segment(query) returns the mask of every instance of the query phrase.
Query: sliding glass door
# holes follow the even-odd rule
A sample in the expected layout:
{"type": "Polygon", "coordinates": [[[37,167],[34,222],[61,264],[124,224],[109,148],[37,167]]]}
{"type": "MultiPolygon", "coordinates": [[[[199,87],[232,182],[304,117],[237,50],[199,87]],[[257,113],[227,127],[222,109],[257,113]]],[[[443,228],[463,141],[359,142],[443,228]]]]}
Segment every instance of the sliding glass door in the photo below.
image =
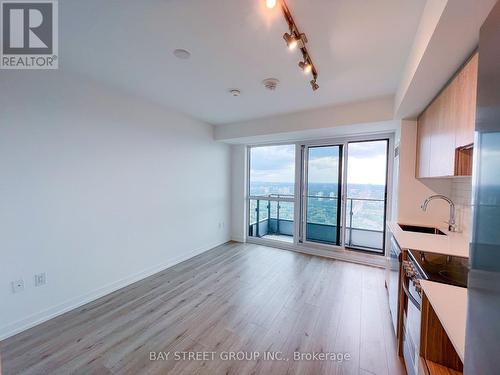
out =
{"type": "Polygon", "coordinates": [[[249,192],[248,203],[249,211],[248,238],[285,242],[296,245],[305,244],[330,247],[334,246],[366,252],[383,254],[385,239],[385,221],[387,210],[387,182],[389,163],[389,138],[385,139],[355,140],[346,139],[341,142],[280,145],[251,147],[249,151],[249,192]]]}
{"type": "Polygon", "coordinates": [[[364,141],[349,142],[347,146],[346,183],[345,247],[359,250],[363,250],[378,253],[382,253],[384,249],[385,235],[385,225],[387,198],[388,139],[364,141]]]}
{"type": "Polygon", "coordinates": [[[249,216],[248,237],[291,243],[294,243],[295,187],[295,145],[282,145],[251,147],[249,154],[249,216]]]}
{"type": "Polygon", "coordinates": [[[341,195],[342,145],[334,145],[330,146],[315,146],[305,147],[304,153],[305,159],[305,163],[304,174],[306,178],[303,187],[303,210],[304,214],[303,229],[304,236],[306,241],[336,245],[340,245],[341,201],[339,198],[341,195]]]}

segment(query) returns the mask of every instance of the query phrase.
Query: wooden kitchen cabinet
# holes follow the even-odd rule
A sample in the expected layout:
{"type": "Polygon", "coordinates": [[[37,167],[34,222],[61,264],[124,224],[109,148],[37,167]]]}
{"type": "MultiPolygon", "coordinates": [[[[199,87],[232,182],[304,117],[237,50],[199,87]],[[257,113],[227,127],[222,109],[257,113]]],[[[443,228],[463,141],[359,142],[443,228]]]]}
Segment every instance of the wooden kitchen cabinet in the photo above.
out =
{"type": "Polygon", "coordinates": [[[420,117],[418,122],[417,137],[417,177],[430,177],[430,163],[431,141],[431,122],[432,112],[430,106],[429,110],[425,111],[420,117]]]}
{"type": "Polygon", "coordinates": [[[470,175],[472,170],[472,148],[475,126],[476,98],[477,86],[478,56],[476,52],[471,58],[427,108],[418,118],[417,139],[417,158],[416,173],[418,178],[470,175]]]}
{"type": "Polygon", "coordinates": [[[459,375],[463,374],[463,363],[455,349],[447,333],[434,309],[425,293],[423,293],[421,307],[421,320],[420,353],[420,359],[423,363],[420,364],[423,369],[423,374],[428,375],[459,375]]]}
{"type": "Polygon", "coordinates": [[[455,147],[458,148],[473,144],[474,140],[474,135],[476,115],[477,84],[478,74],[478,55],[477,52],[459,73],[456,79],[456,86],[455,105],[457,109],[456,124],[456,138],[455,147]]]}

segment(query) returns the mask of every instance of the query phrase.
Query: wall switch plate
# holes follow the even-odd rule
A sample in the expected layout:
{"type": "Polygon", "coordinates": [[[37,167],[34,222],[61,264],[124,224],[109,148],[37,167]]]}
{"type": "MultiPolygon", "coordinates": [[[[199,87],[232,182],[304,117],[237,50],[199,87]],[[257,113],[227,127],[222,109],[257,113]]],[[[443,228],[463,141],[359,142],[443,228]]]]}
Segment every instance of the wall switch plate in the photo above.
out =
{"type": "Polygon", "coordinates": [[[24,280],[22,279],[18,279],[20,280],[12,281],[11,283],[12,293],[18,293],[24,291],[24,280]]]}
{"type": "Polygon", "coordinates": [[[44,271],[43,273],[37,274],[34,275],[35,288],[46,284],[47,280],[46,278],[46,274],[44,271]]]}

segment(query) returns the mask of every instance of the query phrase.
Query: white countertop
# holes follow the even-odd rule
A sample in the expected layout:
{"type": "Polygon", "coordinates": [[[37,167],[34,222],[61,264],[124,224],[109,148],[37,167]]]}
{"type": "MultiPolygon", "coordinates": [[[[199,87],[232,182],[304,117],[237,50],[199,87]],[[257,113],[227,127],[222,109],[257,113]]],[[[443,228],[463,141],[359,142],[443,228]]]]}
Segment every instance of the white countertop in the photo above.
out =
{"type": "Polygon", "coordinates": [[[425,280],[421,280],[421,285],[423,290],[455,349],[463,364],[464,360],[465,340],[466,323],[467,301],[467,289],[449,285],[425,280]]]}
{"type": "MultiPolygon", "coordinates": [[[[456,233],[447,231],[442,228],[439,228],[447,235],[438,235],[404,231],[400,227],[397,222],[386,222],[401,248],[406,249],[410,249],[447,255],[464,257],[469,258],[469,237],[463,233],[456,233]]],[[[403,224],[427,226],[429,225],[412,223],[401,223],[403,224]]]]}

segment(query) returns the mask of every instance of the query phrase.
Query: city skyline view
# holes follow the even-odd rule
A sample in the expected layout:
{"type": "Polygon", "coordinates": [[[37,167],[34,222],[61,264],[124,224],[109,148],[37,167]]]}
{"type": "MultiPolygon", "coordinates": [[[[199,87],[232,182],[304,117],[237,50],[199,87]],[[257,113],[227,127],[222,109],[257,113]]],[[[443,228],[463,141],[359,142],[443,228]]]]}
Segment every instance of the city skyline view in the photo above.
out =
{"type": "MultiPolygon", "coordinates": [[[[250,158],[250,182],[291,183],[295,182],[295,145],[287,145],[252,147],[250,158]]],[[[348,147],[348,171],[347,176],[348,184],[359,184],[386,185],[386,173],[387,145],[386,141],[371,141],[367,142],[350,143],[348,147]]],[[[336,176],[338,169],[338,157],[332,156],[332,146],[310,148],[310,152],[314,151],[314,155],[309,154],[308,167],[309,181],[315,183],[330,183],[336,176]]]]}

